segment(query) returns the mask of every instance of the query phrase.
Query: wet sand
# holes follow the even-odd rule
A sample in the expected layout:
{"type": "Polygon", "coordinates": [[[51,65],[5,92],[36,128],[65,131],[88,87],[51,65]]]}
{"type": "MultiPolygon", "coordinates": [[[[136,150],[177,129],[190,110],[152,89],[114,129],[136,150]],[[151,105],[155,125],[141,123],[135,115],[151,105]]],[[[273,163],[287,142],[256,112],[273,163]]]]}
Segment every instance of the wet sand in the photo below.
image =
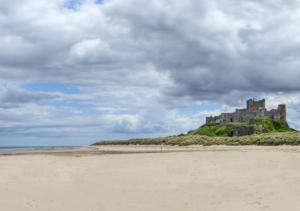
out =
{"type": "Polygon", "coordinates": [[[58,210],[71,211],[88,210],[130,211],[153,210],[157,211],[212,210],[299,210],[300,204],[300,147],[296,146],[263,147],[251,146],[234,147],[218,146],[203,147],[199,146],[185,147],[136,146],[103,146],[77,150],[16,153],[0,156],[0,202],[1,210],[13,211],[26,210],[58,210]]]}

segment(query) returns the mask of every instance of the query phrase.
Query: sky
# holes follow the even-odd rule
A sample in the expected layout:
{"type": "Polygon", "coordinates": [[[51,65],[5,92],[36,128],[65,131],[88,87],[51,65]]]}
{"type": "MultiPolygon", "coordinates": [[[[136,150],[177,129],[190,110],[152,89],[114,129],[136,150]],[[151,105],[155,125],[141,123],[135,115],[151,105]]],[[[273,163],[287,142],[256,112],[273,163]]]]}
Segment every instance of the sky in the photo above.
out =
{"type": "Polygon", "coordinates": [[[235,107],[245,107],[245,101],[249,98],[266,98],[268,108],[276,108],[279,103],[287,103],[287,118],[290,125],[300,130],[300,8],[300,2],[296,0],[202,0],[77,0],[12,0],[2,1],[0,8],[0,146],[49,145],[87,145],[99,140],[105,140],[163,136],[182,133],[196,128],[203,124],[206,116],[233,111],[235,107]]]}

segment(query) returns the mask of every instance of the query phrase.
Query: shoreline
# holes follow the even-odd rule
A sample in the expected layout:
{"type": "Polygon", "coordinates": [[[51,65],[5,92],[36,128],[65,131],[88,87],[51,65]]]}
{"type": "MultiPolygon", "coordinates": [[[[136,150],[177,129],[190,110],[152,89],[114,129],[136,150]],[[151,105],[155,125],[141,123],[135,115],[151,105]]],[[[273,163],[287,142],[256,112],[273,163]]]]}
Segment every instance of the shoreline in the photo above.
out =
{"type": "Polygon", "coordinates": [[[5,156],[10,156],[33,155],[45,155],[68,156],[87,156],[111,154],[127,154],[160,153],[168,153],[191,152],[229,152],[240,151],[244,152],[249,151],[266,151],[264,152],[273,151],[278,151],[300,153],[300,145],[293,146],[289,145],[269,146],[259,146],[255,145],[239,146],[218,145],[204,146],[199,145],[181,146],[159,145],[104,145],[102,146],[87,146],[72,148],[63,149],[29,150],[22,150],[4,151],[0,152],[0,157],[5,156]]]}

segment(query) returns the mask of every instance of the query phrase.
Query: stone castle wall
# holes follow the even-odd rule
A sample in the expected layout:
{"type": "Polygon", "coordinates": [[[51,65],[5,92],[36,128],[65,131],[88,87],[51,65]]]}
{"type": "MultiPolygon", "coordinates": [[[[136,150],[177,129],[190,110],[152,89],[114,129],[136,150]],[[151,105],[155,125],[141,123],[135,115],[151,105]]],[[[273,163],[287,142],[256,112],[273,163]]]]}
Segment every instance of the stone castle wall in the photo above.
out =
{"type": "Polygon", "coordinates": [[[255,99],[251,99],[247,100],[247,108],[243,109],[236,109],[236,111],[232,113],[222,113],[221,115],[212,117],[207,117],[206,119],[206,123],[226,123],[231,122],[248,121],[252,119],[259,118],[267,119],[271,119],[278,122],[286,122],[286,108],[285,104],[280,104],[277,109],[275,109],[267,110],[265,106],[265,99],[264,99],[257,101],[253,100],[255,99]]]}

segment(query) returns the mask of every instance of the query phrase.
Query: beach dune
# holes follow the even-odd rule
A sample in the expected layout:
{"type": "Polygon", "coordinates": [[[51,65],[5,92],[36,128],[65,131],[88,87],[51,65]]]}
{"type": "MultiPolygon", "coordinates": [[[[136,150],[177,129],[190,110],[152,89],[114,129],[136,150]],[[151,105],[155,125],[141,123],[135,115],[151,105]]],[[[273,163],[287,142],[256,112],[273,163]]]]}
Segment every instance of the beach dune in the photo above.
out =
{"type": "MultiPolygon", "coordinates": [[[[55,154],[28,154],[22,155],[0,156],[0,202],[1,210],[12,211],[28,210],[51,211],[55,210],[74,211],[90,210],[113,211],[150,211],[215,210],[279,210],[299,210],[300,204],[300,147],[283,146],[279,147],[220,147],[199,147],[199,151],[195,150],[182,152],[158,153],[88,154],[81,155],[55,154]]],[[[107,149],[112,150],[108,145],[107,149]]]]}

